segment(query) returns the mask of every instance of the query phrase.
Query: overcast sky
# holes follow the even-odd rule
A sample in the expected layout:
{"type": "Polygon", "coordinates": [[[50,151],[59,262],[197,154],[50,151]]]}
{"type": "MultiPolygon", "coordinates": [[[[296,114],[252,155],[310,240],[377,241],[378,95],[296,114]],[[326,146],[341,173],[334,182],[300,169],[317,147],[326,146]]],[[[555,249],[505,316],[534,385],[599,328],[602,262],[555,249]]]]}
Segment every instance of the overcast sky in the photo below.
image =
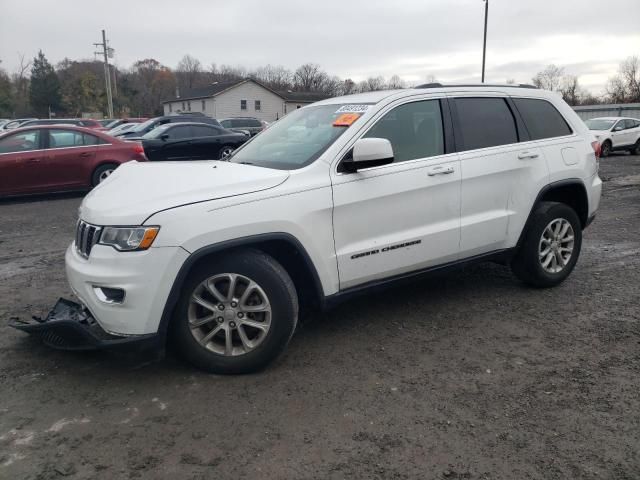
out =
{"type": "MultiPolygon", "coordinates": [[[[210,63],[240,65],[252,68],[269,63],[293,69],[305,62],[319,63],[329,74],[361,80],[369,76],[397,74],[409,82],[421,82],[430,74],[444,82],[480,80],[484,6],[481,0],[204,0],[0,0],[0,65],[11,73],[16,69],[20,52],[32,58],[40,48],[53,64],[67,57],[74,59],[93,58],[93,43],[100,41],[100,30],[105,27],[111,46],[116,50],[115,63],[120,67],[129,67],[136,59],[153,58],[173,68],[184,54],[189,53],[206,65],[210,63]]],[[[518,82],[530,82],[533,75],[550,63],[564,66],[567,74],[579,75],[581,84],[595,93],[601,92],[608,77],[614,74],[620,61],[631,55],[640,55],[640,0],[490,0],[486,80],[500,82],[513,78],[518,82]]]]}

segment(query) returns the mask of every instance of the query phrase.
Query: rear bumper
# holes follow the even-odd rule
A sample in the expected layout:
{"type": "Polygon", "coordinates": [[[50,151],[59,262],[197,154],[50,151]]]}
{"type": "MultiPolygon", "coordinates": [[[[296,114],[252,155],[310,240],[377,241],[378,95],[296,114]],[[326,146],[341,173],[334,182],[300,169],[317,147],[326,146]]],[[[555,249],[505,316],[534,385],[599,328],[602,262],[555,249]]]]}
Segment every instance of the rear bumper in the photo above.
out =
{"type": "Polygon", "coordinates": [[[61,298],[49,313],[45,319],[35,318],[29,321],[11,320],[9,324],[12,327],[40,338],[44,344],[50,347],[63,350],[131,349],[139,350],[160,348],[160,338],[158,334],[127,336],[114,335],[104,331],[87,310],[77,303],[61,298]]]}

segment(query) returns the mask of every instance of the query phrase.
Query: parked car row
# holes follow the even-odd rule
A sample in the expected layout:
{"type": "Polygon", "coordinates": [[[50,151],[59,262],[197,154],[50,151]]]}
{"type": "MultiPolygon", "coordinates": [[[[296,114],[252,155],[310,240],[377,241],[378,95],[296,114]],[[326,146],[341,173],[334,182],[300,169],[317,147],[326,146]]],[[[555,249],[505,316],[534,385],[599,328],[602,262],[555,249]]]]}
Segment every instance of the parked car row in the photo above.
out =
{"type": "Polygon", "coordinates": [[[633,118],[609,117],[602,117],[598,118],[593,118],[585,121],[586,124],[601,144],[601,157],[607,157],[614,151],[622,151],[627,150],[633,154],[640,155],[640,120],[633,118]]]}
{"type": "Polygon", "coordinates": [[[174,161],[226,159],[232,152],[266,127],[258,119],[244,118],[222,119],[229,128],[223,128],[218,120],[199,114],[161,116],[150,119],[140,118],[128,118],[101,122],[88,119],[24,119],[16,120],[17,127],[0,132],[0,196],[5,196],[73,190],[89,189],[103,181],[122,163],[133,160],[174,161]]]}

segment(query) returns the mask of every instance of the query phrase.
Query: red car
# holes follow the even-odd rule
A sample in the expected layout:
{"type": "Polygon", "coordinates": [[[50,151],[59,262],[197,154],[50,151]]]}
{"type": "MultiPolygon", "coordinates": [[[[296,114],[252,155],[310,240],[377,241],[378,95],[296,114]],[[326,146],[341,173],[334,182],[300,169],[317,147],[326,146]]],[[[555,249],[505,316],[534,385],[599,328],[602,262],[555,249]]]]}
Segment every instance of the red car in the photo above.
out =
{"type": "Polygon", "coordinates": [[[143,148],[140,143],[123,141],[92,129],[62,125],[53,125],[22,128],[14,130],[0,136],[0,196],[88,189],[92,188],[105,179],[121,164],[132,160],[146,161],[143,148]]]}

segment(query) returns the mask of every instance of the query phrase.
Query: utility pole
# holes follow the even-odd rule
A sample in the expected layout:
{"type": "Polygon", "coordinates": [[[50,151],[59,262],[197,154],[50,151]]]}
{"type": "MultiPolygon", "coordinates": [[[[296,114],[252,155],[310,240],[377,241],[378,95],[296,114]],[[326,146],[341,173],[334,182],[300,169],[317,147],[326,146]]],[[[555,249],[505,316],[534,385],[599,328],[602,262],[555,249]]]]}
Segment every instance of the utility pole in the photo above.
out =
{"type": "Polygon", "coordinates": [[[113,103],[111,87],[111,76],[109,63],[108,58],[110,51],[106,38],[106,34],[104,28],[102,31],[102,43],[94,43],[94,46],[98,47],[102,47],[102,52],[95,52],[95,54],[103,54],[104,58],[105,82],[107,96],[108,106],[108,118],[114,118],[113,103]]]}
{"type": "Polygon", "coordinates": [[[485,70],[486,50],[487,34],[488,12],[489,0],[483,0],[485,4],[484,30],[483,50],[482,65],[482,71],[481,82],[484,83],[485,79],[485,70]]]}

